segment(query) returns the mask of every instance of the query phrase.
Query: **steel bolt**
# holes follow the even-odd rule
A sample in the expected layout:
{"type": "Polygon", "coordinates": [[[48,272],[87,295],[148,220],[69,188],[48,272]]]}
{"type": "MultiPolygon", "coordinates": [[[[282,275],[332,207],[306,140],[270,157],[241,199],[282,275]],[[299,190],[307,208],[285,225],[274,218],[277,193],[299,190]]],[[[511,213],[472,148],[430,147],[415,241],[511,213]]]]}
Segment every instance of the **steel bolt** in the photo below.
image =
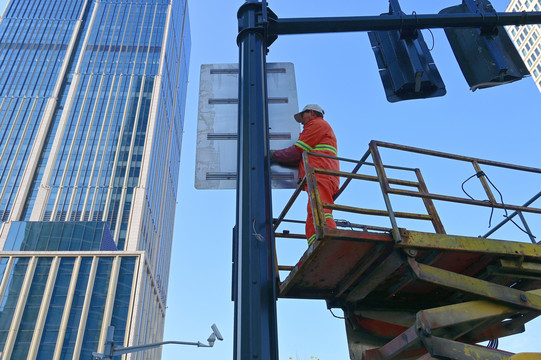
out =
{"type": "Polygon", "coordinates": [[[408,248],[407,253],[410,257],[416,257],[418,252],[416,249],[409,249],[408,248]]]}
{"type": "Polygon", "coordinates": [[[526,302],[528,301],[528,299],[526,295],[522,293],[521,295],[520,293],[520,297],[521,301],[526,302]]]}
{"type": "Polygon", "coordinates": [[[431,331],[430,327],[428,327],[424,324],[419,324],[417,328],[417,333],[418,331],[419,335],[427,337],[427,336],[431,336],[431,331]]]}

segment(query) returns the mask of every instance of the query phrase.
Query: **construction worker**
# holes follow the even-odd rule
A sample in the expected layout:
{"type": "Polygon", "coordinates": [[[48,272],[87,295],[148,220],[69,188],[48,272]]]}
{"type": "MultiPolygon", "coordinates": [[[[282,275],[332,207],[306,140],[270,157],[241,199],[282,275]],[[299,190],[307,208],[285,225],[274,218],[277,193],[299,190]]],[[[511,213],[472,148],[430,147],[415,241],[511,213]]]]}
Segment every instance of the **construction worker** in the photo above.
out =
{"type": "MultiPolygon", "coordinates": [[[[302,152],[307,151],[312,153],[328,155],[335,157],[337,154],[337,142],[336,137],[329,123],[323,119],[324,113],[323,109],[319,105],[313,104],[309,104],[304,107],[302,111],[294,115],[294,119],[303,125],[303,131],[300,133],[298,141],[293,145],[287,148],[279,150],[270,150],[271,161],[286,165],[296,165],[299,169],[299,178],[305,177],[305,168],[302,158],[302,152]]],[[[333,196],[336,194],[339,188],[339,177],[330,175],[316,174],[316,178],[320,196],[322,202],[327,203],[334,204],[333,196]]],[[[339,170],[339,161],[327,157],[309,156],[309,163],[311,167],[333,170],[339,170]]],[[[309,247],[315,239],[315,232],[313,216],[309,197],[307,208],[306,235],[309,247]]],[[[326,223],[329,228],[336,229],[336,224],[333,218],[331,209],[324,209],[326,223]]],[[[305,184],[304,191],[308,190],[305,184]]]]}

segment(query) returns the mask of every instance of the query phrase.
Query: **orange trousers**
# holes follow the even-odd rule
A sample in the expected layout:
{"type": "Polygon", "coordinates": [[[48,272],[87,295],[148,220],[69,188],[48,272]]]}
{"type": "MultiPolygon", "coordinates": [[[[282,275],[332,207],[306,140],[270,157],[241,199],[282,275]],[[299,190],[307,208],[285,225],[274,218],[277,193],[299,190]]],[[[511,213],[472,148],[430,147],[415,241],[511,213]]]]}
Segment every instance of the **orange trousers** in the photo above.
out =
{"type": "MultiPolygon", "coordinates": [[[[323,203],[335,204],[334,203],[333,195],[334,196],[338,189],[335,185],[328,184],[325,182],[318,182],[318,188],[322,204],[323,203]]],[[[305,232],[308,243],[308,247],[313,243],[316,238],[315,233],[314,221],[311,204],[309,196],[307,207],[307,217],[305,227],[305,232]]],[[[332,214],[332,209],[324,209],[324,214],[328,228],[335,229],[337,228],[335,221],[332,214]]]]}

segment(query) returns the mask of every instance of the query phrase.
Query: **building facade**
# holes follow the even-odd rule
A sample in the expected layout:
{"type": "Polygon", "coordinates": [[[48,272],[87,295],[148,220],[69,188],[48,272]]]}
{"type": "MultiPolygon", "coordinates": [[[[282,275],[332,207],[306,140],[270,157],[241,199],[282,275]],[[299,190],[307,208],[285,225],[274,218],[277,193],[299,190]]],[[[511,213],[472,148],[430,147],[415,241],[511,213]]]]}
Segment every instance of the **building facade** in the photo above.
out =
{"type": "MultiPolygon", "coordinates": [[[[541,25],[526,25],[524,26],[509,26],[507,30],[511,38],[515,44],[534,80],[539,90],[541,91],[541,25]]],[[[541,11],[541,0],[511,0],[506,10],[508,12],[537,11],[541,11]]]]}
{"type": "MultiPolygon", "coordinates": [[[[180,157],[190,50],[190,27],[186,0],[11,0],[0,19],[0,250],[0,359],[90,359],[93,351],[102,352],[108,326],[115,326],[115,343],[127,346],[162,341],[180,157]]],[[[160,359],[160,348],[128,355],[129,359],[160,359]]]]}

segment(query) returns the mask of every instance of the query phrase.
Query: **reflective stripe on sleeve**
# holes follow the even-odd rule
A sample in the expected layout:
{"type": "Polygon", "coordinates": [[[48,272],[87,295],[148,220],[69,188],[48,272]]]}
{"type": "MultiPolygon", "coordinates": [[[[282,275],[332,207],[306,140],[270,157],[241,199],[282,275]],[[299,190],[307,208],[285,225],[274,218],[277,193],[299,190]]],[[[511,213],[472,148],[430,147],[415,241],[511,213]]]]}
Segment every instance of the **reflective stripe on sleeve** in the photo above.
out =
{"type": "Polygon", "coordinates": [[[303,150],[308,152],[312,151],[312,148],[310,146],[303,142],[299,140],[294,144],[303,150]]]}
{"type": "Polygon", "coordinates": [[[315,233],[314,235],[311,236],[308,240],[308,246],[309,246],[315,241],[316,237],[315,233]]]}
{"type": "Polygon", "coordinates": [[[313,149],[313,150],[318,151],[329,151],[333,153],[335,155],[337,155],[337,149],[331,145],[321,144],[317,144],[313,149]]]}

